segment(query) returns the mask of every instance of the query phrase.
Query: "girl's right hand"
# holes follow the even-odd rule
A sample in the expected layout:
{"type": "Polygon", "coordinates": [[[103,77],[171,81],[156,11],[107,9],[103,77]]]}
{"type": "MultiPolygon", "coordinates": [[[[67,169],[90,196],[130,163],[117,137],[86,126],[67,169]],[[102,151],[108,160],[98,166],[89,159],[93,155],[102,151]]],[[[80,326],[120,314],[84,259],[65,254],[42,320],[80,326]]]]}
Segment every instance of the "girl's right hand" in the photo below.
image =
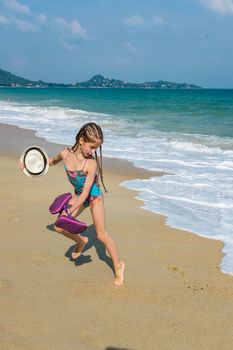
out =
{"type": "Polygon", "coordinates": [[[19,162],[18,166],[19,164],[19,168],[22,172],[23,171],[25,167],[24,164],[25,163],[19,162]]]}

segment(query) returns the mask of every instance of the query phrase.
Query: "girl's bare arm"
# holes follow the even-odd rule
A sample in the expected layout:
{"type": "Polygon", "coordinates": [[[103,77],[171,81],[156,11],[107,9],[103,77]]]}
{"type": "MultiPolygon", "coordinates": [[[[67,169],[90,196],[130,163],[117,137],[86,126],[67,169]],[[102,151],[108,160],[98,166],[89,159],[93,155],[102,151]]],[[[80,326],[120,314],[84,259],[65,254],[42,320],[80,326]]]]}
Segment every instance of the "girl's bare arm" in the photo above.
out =
{"type": "Polygon", "coordinates": [[[51,166],[55,165],[61,161],[63,160],[63,152],[65,151],[61,151],[59,154],[53,157],[50,157],[49,160],[49,165],[51,166]]]}

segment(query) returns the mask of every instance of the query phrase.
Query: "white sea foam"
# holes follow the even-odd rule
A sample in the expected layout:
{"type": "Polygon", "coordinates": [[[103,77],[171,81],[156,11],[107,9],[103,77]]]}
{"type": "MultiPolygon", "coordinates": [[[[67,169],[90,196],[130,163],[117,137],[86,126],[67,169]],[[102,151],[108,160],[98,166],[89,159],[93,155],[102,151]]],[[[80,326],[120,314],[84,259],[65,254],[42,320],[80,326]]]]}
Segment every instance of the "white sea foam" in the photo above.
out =
{"type": "Polygon", "coordinates": [[[138,197],[145,203],[141,206],[148,210],[166,215],[166,223],[173,227],[184,229],[209,238],[222,240],[224,244],[224,257],[222,261],[222,271],[233,274],[233,175],[233,139],[214,136],[195,135],[161,132],[139,123],[106,114],[92,112],[69,108],[34,106],[9,102],[0,102],[0,122],[19,126],[24,128],[36,130],[38,136],[43,137],[52,142],[69,144],[73,144],[77,130],[85,123],[89,121],[96,121],[103,127],[105,135],[104,155],[131,160],[135,165],[146,169],[164,171],[167,175],[142,180],[124,181],[122,185],[139,191],[138,197]]]}

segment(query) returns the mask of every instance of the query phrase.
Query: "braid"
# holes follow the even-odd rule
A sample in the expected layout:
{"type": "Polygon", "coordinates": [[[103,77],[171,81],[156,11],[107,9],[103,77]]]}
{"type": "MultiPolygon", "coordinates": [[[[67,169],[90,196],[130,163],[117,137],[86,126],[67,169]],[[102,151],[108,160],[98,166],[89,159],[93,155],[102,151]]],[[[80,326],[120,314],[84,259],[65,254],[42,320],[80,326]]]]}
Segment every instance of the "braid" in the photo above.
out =
{"type": "Polygon", "coordinates": [[[77,150],[80,138],[83,137],[83,134],[85,130],[85,125],[88,125],[86,124],[84,125],[83,125],[76,136],[76,142],[72,147],[71,149],[75,152],[77,150]]]}
{"type": "MultiPolygon", "coordinates": [[[[79,143],[80,138],[83,138],[85,142],[91,142],[94,140],[99,140],[102,144],[104,140],[103,135],[103,133],[101,127],[95,123],[91,122],[90,122],[83,125],[76,136],[76,142],[71,148],[74,152],[78,149],[79,143]]],[[[102,148],[100,144],[100,161],[97,155],[97,153],[95,150],[95,157],[97,164],[98,174],[100,177],[105,193],[107,192],[103,179],[103,175],[102,156],[102,148]]]]}
{"type": "Polygon", "coordinates": [[[95,158],[97,162],[97,166],[99,175],[101,180],[102,185],[106,194],[108,191],[105,186],[104,181],[103,173],[102,158],[102,147],[100,144],[100,162],[97,155],[97,153],[95,150],[95,158]]]}

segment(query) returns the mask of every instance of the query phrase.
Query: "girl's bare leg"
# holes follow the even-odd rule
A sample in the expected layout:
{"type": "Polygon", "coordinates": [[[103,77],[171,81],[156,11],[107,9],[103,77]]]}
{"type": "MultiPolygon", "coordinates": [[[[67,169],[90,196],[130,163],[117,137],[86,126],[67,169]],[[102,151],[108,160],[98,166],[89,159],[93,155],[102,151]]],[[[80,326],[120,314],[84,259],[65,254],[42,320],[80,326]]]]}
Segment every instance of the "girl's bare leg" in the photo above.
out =
{"type": "Polygon", "coordinates": [[[120,261],[119,258],[116,244],[115,242],[107,232],[105,228],[105,220],[104,205],[103,200],[104,199],[101,198],[97,199],[92,203],[90,207],[94,224],[95,226],[97,237],[105,246],[112,259],[114,268],[115,276],[114,285],[118,286],[122,285],[124,280],[124,272],[125,266],[124,262],[120,261]]]}
{"type": "Polygon", "coordinates": [[[80,239],[80,242],[77,242],[76,246],[71,254],[71,255],[73,259],[77,259],[82,253],[85,246],[88,242],[88,238],[86,237],[82,237],[84,236],[79,235],[80,239]]]}
{"type": "MultiPolygon", "coordinates": [[[[57,227],[54,224],[54,228],[56,232],[60,233],[76,242],[77,243],[75,248],[71,255],[73,259],[77,259],[82,253],[84,247],[87,243],[88,242],[88,238],[86,237],[84,237],[79,234],[73,234],[69,232],[57,227]]],[[[76,216],[80,215],[81,213],[86,207],[83,204],[78,210],[75,215],[76,216]]]]}

